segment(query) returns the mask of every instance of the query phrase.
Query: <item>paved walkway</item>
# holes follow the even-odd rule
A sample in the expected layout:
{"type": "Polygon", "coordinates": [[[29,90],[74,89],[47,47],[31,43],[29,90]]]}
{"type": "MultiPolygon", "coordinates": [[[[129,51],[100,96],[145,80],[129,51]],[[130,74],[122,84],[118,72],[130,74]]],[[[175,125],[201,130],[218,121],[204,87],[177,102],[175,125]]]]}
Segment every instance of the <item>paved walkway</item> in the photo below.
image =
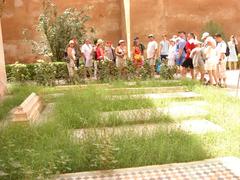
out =
{"type": "Polygon", "coordinates": [[[227,71],[226,73],[227,79],[226,83],[229,88],[235,88],[233,89],[237,88],[237,85],[239,76],[240,70],[234,70],[230,71],[227,71]]]}
{"type": "Polygon", "coordinates": [[[170,164],[166,165],[152,166],[141,167],[137,168],[119,169],[106,171],[102,171],[86,172],[69,174],[61,175],[54,179],[59,180],[144,180],[204,180],[240,180],[240,159],[233,157],[223,157],[225,158],[220,158],[202,161],[187,163],[170,164]]]}

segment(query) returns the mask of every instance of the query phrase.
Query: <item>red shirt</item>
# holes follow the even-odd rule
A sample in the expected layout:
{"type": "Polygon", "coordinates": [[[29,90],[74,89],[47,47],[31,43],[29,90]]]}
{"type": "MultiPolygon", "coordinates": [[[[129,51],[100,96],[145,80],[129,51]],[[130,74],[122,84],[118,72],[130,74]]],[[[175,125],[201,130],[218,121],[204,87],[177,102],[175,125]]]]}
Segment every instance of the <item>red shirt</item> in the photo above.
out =
{"type": "Polygon", "coordinates": [[[188,40],[185,47],[186,49],[187,54],[186,55],[186,59],[189,59],[190,57],[191,52],[195,47],[193,40],[191,39],[192,40],[188,40]]]}
{"type": "Polygon", "coordinates": [[[104,52],[103,48],[98,46],[96,49],[96,54],[97,60],[103,60],[104,58],[104,52]]]}

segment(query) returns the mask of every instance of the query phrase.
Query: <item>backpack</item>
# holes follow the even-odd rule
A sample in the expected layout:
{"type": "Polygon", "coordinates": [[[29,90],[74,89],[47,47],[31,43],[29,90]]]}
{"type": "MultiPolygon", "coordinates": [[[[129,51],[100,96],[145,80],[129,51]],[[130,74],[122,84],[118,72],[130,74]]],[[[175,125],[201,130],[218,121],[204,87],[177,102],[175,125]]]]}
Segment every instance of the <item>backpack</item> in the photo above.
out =
{"type": "Polygon", "coordinates": [[[65,61],[65,62],[69,63],[70,61],[69,56],[68,58],[68,54],[65,50],[64,52],[63,58],[65,61]]]}
{"type": "Polygon", "coordinates": [[[235,45],[236,54],[238,55],[239,53],[237,45],[235,45]]]}
{"type": "Polygon", "coordinates": [[[225,55],[228,57],[230,54],[230,50],[228,44],[227,46],[225,55]]]}

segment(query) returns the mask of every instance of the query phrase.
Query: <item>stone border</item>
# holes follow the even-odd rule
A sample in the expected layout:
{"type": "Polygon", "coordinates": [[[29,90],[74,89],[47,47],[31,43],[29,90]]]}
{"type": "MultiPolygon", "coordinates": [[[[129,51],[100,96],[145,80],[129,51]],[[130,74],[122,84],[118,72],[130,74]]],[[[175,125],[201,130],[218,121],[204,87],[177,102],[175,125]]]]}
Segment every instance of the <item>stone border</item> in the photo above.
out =
{"type": "Polygon", "coordinates": [[[25,122],[34,121],[38,118],[40,114],[43,109],[43,100],[35,93],[31,93],[19,106],[13,109],[12,114],[12,122],[25,122]]]}

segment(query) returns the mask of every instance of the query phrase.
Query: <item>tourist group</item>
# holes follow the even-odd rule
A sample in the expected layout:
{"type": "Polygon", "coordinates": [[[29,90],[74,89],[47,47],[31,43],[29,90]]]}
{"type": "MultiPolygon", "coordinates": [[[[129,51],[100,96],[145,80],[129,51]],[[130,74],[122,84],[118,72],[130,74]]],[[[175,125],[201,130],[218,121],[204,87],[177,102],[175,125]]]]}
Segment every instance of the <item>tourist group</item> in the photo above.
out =
{"type": "MultiPolygon", "coordinates": [[[[203,83],[216,86],[225,87],[226,85],[226,64],[229,63],[229,68],[237,69],[238,55],[238,51],[237,47],[238,43],[236,37],[232,35],[229,42],[224,42],[222,35],[218,33],[212,36],[207,32],[203,33],[199,41],[194,33],[186,33],[181,31],[177,34],[168,39],[167,35],[162,35],[162,40],[158,43],[153,34],[148,34],[148,43],[146,48],[140,41],[139,37],[134,37],[130,60],[132,61],[137,71],[142,68],[145,62],[148,62],[151,68],[151,75],[153,76],[159,71],[156,62],[164,63],[171,68],[177,67],[176,74],[175,76],[179,78],[186,78],[187,73],[189,70],[193,80],[199,78],[203,83]]],[[[115,49],[111,41],[104,42],[102,39],[98,39],[94,44],[87,38],[81,46],[75,36],[69,43],[66,48],[65,57],[67,64],[70,78],[74,76],[75,71],[79,68],[79,62],[80,58],[83,59],[83,64],[85,67],[86,73],[86,77],[97,79],[98,65],[100,61],[106,61],[104,60],[112,61],[121,74],[127,65],[128,54],[125,40],[119,40],[118,45],[115,49]]]]}

